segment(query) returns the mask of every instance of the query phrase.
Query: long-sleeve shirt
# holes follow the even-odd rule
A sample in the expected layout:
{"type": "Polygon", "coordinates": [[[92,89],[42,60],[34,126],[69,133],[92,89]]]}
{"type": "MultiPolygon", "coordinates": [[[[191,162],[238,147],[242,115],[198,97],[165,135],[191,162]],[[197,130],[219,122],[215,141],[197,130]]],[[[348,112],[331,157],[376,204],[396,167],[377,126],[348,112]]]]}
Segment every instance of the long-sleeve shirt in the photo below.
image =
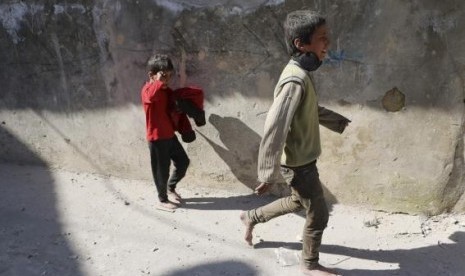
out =
{"type": "Polygon", "coordinates": [[[268,112],[265,122],[263,137],[260,144],[258,160],[258,181],[262,183],[273,183],[277,181],[279,177],[279,170],[281,157],[286,139],[292,119],[298,106],[304,92],[302,86],[294,82],[288,82],[283,86],[281,91],[274,100],[268,112]]]}
{"type": "Polygon", "coordinates": [[[174,127],[170,117],[169,111],[168,94],[172,90],[168,88],[163,88],[163,83],[157,80],[152,82],[147,82],[143,87],[141,91],[141,98],[146,118],[146,139],[149,141],[153,141],[161,139],[168,139],[174,137],[174,127]]]}
{"type": "MultiPolygon", "coordinates": [[[[295,82],[289,82],[284,84],[281,91],[274,100],[266,118],[263,137],[260,144],[258,160],[258,181],[262,183],[274,183],[278,181],[279,177],[279,168],[281,164],[281,159],[287,135],[294,115],[304,94],[304,90],[302,86],[295,82]]],[[[319,123],[324,126],[333,131],[340,133],[344,131],[346,125],[349,120],[343,116],[337,113],[320,106],[318,106],[318,111],[319,123]]]]}

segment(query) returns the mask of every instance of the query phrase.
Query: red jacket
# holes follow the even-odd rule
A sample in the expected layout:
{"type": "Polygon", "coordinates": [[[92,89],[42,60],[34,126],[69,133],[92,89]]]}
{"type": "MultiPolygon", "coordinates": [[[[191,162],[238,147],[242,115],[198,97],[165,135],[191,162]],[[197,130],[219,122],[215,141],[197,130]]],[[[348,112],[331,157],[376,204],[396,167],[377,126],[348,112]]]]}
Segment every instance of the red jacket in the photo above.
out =
{"type": "Polygon", "coordinates": [[[157,80],[155,82],[146,82],[141,91],[141,97],[146,117],[146,139],[149,141],[153,141],[161,139],[168,139],[174,137],[175,131],[172,121],[170,117],[170,112],[168,96],[173,91],[169,88],[162,89],[163,83],[157,80]]]}
{"type": "Polygon", "coordinates": [[[203,110],[204,106],[204,99],[203,90],[200,88],[195,87],[191,86],[193,87],[185,87],[174,90],[174,97],[177,99],[184,99],[189,100],[194,103],[195,106],[203,110]]]}
{"type": "Polygon", "coordinates": [[[192,142],[195,138],[195,133],[192,128],[191,124],[185,112],[176,107],[176,100],[188,100],[194,104],[197,109],[202,111],[203,117],[204,117],[203,109],[204,99],[203,90],[199,88],[195,87],[183,87],[185,88],[180,88],[173,91],[172,92],[169,97],[170,105],[172,109],[171,112],[171,118],[173,122],[175,130],[179,132],[182,136],[184,142],[192,142]]]}

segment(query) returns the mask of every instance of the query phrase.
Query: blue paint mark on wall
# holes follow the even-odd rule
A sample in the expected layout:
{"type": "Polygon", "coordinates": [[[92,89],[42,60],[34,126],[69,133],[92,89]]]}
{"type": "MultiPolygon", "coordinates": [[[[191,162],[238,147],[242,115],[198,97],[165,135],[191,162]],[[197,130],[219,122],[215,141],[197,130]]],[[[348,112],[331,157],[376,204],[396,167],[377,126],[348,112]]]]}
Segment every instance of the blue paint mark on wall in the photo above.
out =
{"type": "Polygon", "coordinates": [[[362,55],[360,54],[356,54],[352,53],[348,54],[343,50],[338,50],[336,51],[330,50],[327,57],[324,61],[324,64],[333,65],[339,65],[344,62],[350,62],[361,63],[362,55]]]}

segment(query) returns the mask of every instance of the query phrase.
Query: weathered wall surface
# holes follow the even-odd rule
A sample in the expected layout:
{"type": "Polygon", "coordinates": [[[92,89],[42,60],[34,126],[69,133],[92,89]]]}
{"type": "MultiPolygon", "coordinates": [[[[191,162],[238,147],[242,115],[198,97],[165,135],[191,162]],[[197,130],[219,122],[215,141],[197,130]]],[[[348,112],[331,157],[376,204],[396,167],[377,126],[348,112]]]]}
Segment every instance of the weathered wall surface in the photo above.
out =
{"type": "Polygon", "coordinates": [[[207,126],[197,129],[198,140],[185,146],[192,160],[189,174],[202,178],[212,188],[244,190],[255,186],[256,157],[266,112],[272,100],[273,87],[287,59],[282,36],[282,23],[287,12],[302,8],[316,9],[327,15],[331,30],[332,50],[324,66],[314,74],[322,105],[346,115],[353,121],[343,136],[322,130],[323,154],[319,161],[320,174],[330,200],[350,204],[361,204],[383,210],[433,214],[446,211],[465,211],[464,128],[465,55],[462,50],[464,39],[465,2],[459,1],[416,0],[412,1],[309,1],[297,0],[213,1],[154,0],[150,1],[50,1],[3,1],[0,7],[0,159],[5,162],[34,163],[30,151],[53,167],[108,174],[131,178],[151,178],[139,89],[146,78],[145,61],[154,52],[168,53],[173,57],[178,73],[173,87],[193,84],[202,86],[206,93],[207,126]],[[405,97],[404,103],[392,94],[385,95],[389,90],[401,92],[405,97]],[[398,111],[388,112],[386,107],[398,111]]]}

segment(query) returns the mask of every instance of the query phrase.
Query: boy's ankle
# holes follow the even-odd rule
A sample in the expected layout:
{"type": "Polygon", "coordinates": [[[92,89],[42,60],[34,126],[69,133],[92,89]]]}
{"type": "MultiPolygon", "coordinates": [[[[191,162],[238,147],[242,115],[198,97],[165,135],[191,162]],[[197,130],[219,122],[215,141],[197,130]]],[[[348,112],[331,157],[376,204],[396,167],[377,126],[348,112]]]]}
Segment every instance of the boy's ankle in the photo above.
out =
{"type": "Polygon", "coordinates": [[[301,269],[304,275],[317,276],[337,276],[341,275],[339,274],[334,270],[323,266],[317,263],[318,264],[303,265],[302,264],[301,269]]]}

